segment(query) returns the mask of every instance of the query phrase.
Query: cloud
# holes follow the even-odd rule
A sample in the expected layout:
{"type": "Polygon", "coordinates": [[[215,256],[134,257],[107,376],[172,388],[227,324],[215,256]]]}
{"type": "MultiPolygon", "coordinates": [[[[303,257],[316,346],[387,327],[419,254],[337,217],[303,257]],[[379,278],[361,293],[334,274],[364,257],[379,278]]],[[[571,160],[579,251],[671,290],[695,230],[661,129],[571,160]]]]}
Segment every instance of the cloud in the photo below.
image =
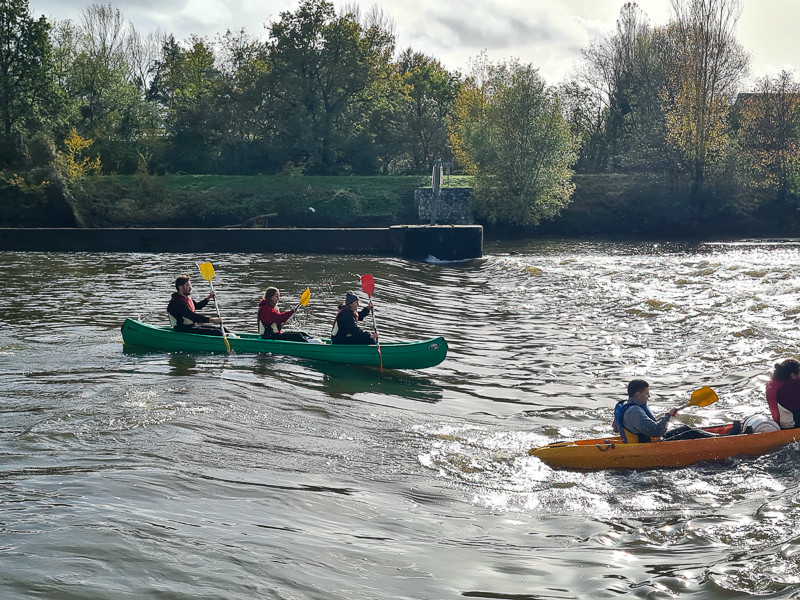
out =
{"type": "Polygon", "coordinates": [[[451,33],[449,37],[452,42],[460,46],[481,47],[489,47],[497,49],[505,49],[533,43],[551,43],[554,38],[554,28],[548,24],[534,21],[517,14],[506,14],[489,11],[482,14],[433,15],[432,18],[440,28],[451,33]]]}
{"type": "MultiPolygon", "coordinates": [[[[364,13],[374,4],[396,23],[398,49],[410,48],[437,58],[449,69],[463,71],[471,60],[486,49],[491,61],[500,61],[515,58],[539,68],[546,80],[553,83],[561,79],[580,58],[580,50],[596,37],[611,34],[625,0],[453,0],[401,0],[355,0],[364,13]]],[[[31,0],[31,14],[77,21],[89,4],[109,2],[143,35],[160,30],[183,40],[194,34],[212,39],[228,30],[237,31],[244,28],[251,35],[265,40],[267,34],[264,25],[277,19],[282,11],[296,11],[302,0],[31,0]]],[[[753,75],[773,74],[779,67],[800,68],[800,47],[795,42],[795,25],[800,17],[800,0],[743,0],[744,10],[739,23],[740,41],[754,57],[753,75]]],[[[636,0],[654,27],[665,24],[671,15],[670,0],[636,0]]],[[[354,0],[333,0],[338,9],[354,0]]]]}

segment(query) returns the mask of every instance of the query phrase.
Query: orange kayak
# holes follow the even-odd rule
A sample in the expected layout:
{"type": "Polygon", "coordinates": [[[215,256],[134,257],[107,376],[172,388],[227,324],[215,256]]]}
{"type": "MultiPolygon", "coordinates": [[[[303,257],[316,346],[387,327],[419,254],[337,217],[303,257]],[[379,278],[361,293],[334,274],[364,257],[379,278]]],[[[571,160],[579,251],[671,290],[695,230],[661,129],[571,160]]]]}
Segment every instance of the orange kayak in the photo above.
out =
{"type": "Polygon", "coordinates": [[[800,429],[794,429],[735,435],[725,435],[732,427],[728,425],[704,428],[708,431],[720,434],[720,437],[698,439],[626,444],[616,437],[558,442],[530,450],[529,455],[537,457],[550,467],[556,469],[589,470],[618,469],[642,469],[664,467],[682,467],[701,461],[719,461],[741,455],[760,455],[779,447],[800,440],[800,429]]]}

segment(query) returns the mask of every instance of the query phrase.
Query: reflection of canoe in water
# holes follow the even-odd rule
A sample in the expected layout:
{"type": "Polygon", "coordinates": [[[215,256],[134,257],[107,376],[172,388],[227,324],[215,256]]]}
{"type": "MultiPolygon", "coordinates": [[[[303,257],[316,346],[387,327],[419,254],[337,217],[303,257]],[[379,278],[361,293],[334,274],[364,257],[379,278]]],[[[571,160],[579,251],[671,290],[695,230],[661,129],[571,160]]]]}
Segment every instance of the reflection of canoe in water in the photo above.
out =
{"type": "MultiPolygon", "coordinates": [[[[274,340],[266,340],[255,334],[238,334],[236,338],[228,335],[231,351],[238,353],[268,353],[306,358],[330,362],[379,367],[382,363],[375,345],[335,345],[326,340],[321,343],[311,343],[274,340]]],[[[227,352],[221,336],[176,332],[170,327],[158,327],[127,318],[122,327],[123,342],[128,345],[164,351],[204,352],[227,352]]],[[[420,369],[435,366],[443,361],[447,353],[447,344],[442,336],[419,342],[381,343],[383,369],[420,369]]]]}
{"type": "Polygon", "coordinates": [[[559,442],[530,450],[529,455],[537,457],[553,469],[597,470],[608,469],[641,469],[663,467],[681,467],[702,461],[719,461],[739,455],[760,455],[779,447],[800,440],[800,429],[794,429],[725,436],[732,426],[728,425],[706,428],[706,430],[723,435],[719,437],[697,439],[625,444],[617,437],[559,442]]]}

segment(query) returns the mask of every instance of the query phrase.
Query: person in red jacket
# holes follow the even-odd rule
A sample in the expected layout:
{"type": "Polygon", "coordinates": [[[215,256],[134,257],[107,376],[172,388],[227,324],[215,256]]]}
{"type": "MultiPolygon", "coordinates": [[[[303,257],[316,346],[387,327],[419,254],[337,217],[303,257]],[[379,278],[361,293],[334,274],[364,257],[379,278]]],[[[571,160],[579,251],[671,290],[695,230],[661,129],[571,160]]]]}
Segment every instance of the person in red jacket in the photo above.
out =
{"type": "Polygon", "coordinates": [[[208,317],[195,312],[204,308],[215,295],[213,291],[203,300],[195,303],[190,296],[192,289],[192,285],[187,275],[180,275],[175,282],[176,291],[172,295],[167,310],[170,322],[174,330],[182,332],[197,333],[209,335],[222,335],[220,328],[222,321],[221,317],[208,317]]]}
{"type": "Polygon", "coordinates": [[[259,303],[258,318],[259,332],[262,337],[266,339],[273,339],[287,341],[307,342],[310,335],[304,332],[294,331],[282,331],[282,326],[294,315],[301,305],[297,304],[294,308],[281,312],[278,310],[277,305],[280,299],[280,291],[275,287],[268,287],[265,292],[263,298],[259,303]]]}
{"type": "Polygon", "coordinates": [[[794,428],[800,425],[800,361],[794,358],[790,358],[775,364],[773,373],[766,385],[766,397],[772,419],[778,423],[782,429],[794,428]]]}

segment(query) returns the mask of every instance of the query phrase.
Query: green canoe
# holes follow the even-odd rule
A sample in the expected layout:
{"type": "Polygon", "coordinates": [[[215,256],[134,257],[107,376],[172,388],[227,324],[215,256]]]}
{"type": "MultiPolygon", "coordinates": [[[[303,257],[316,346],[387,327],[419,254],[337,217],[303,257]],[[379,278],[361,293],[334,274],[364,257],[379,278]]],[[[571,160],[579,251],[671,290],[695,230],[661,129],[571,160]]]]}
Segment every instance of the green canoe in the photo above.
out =
{"type": "MultiPolygon", "coordinates": [[[[340,363],[378,367],[382,364],[375,345],[333,345],[326,339],[319,343],[266,340],[255,334],[237,334],[236,338],[228,335],[231,351],[237,353],[270,353],[340,363]]],[[[158,327],[127,318],[121,328],[124,344],[163,351],[204,352],[227,352],[222,337],[178,332],[169,327],[158,327]]],[[[385,343],[380,344],[383,369],[420,369],[435,366],[442,362],[446,356],[448,347],[443,337],[438,337],[419,342],[385,343]]]]}

